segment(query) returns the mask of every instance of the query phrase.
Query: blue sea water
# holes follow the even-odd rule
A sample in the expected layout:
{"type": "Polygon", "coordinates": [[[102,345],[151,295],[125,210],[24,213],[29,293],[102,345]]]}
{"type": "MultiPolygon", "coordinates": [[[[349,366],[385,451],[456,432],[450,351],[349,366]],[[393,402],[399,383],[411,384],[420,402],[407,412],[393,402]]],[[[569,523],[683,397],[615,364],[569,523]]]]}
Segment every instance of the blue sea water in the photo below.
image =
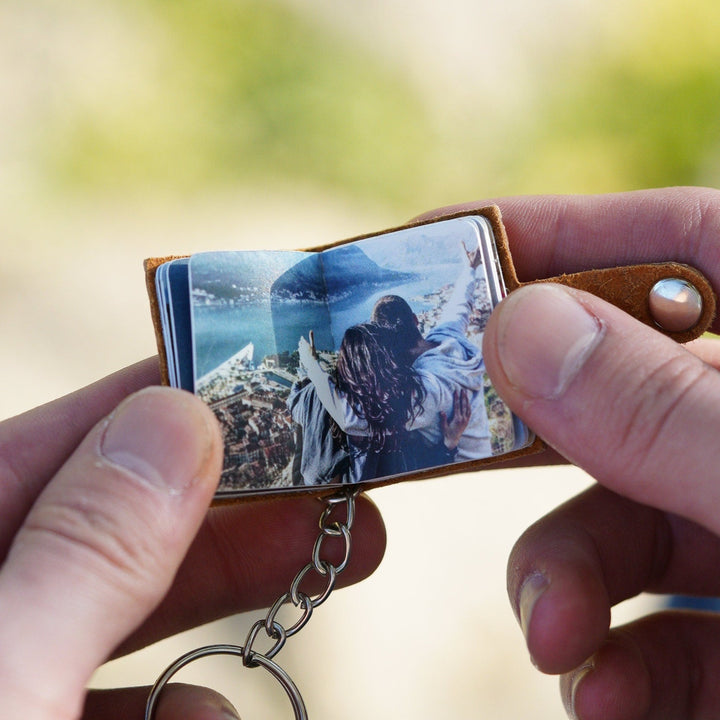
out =
{"type": "Polygon", "coordinates": [[[194,327],[197,377],[200,377],[217,367],[251,342],[254,346],[254,360],[256,365],[266,356],[286,351],[291,352],[297,349],[300,336],[307,338],[310,330],[314,330],[315,344],[318,349],[336,351],[347,328],[358,323],[369,321],[374,304],[381,296],[391,293],[405,298],[416,313],[433,308],[432,304],[425,299],[426,295],[436,291],[454,279],[455,270],[451,268],[446,274],[434,273],[432,277],[423,277],[401,284],[375,285],[371,287],[359,287],[348,297],[331,301],[329,319],[327,306],[320,302],[305,300],[280,300],[272,302],[261,301],[227,304],[197,305],[194,309],[194,327]]]}
{"type": "Polygon", "coordinates": [[[316,348],[336,352],[347,328],[358,323],[369,321],[374,304],[382,295],[395,294],[404,297],[416,313],[432,308],[426,297],[455,280],[465,261],[458,249],[459,240],[443,241],[435,237],[430,245],[436,252],[429,254],[425,237],[393,246],[391,255],[399,254],[393,270],[388,267],[387,243],[377,238],[363,241],[358,244],[371,255],[379,253],[382,267],[362,253],[354,255],[350,266],[347,248],[327,251],[323,256],[327,271],[346,280],[334,284],[338,295],[329,297],[327,305],[319,300],[323,293],[323,274],[318,256],[297,252],[251,252],[202,254],[191,258],[191,284],[197,295],[193,301],[193,328],[196,378],[215,369],[250,343],[254,345],[254,363],[259,364],[265,356],[296,350],[300,337],[308,338],[309,331],[314,330],[316,348]],[[428,261],[433,254],[435,262],[428,261]]]}
{"type": "Polygon", "coordinates": [[[397,295],[405,299],[416,314],[433,308],[433,303],[427,300],[425,296],[438,290],[455,279],[456,273],[454,268],[444,274],[434,274],[431,278],[423,277],[401,284],[392,284],[366,289],[364,293],[355,293],[349,298],[331,301],[330,308],[332,334],[336,341],[337,350],[346,329],[356,324],[369,321],[375,304],[382,296],[389,294],[397,295]]]}
{"type": "Polygon", "coordinates": [[[297,349],[300,336],[308,337],[309,329],[314,331],[316,348],[321,349],[332,349],[333,343],[330,333],[326,305],[318,302],[300,301],[277,302],[271,309],[269,302],[249,302],[226,305],[217,304],[196,306],[194,319],[196,374],[200,377],[214,369],[252,342],[254,346],[254,361],[257,365],[265,356],[297,349]]]}

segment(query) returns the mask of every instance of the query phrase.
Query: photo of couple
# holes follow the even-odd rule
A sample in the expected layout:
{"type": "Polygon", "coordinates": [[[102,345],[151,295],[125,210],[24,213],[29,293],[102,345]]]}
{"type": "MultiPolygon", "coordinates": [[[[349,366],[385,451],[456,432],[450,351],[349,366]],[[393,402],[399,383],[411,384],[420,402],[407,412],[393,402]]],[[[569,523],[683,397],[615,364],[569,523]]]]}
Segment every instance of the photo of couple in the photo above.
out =
{"type": "Polygon", "coordinates": [[[197,394],[208,402],[225,428],[226,460],[220,493],[365,482],[508,453],[527,442],[527,432],[496,394],[485,371],[481,349],[482,333],[492,308],[488,275],[476,224],[464,218],[330,248],[321,253],[212,253],[192,257],[190,265],[197,394]]]}

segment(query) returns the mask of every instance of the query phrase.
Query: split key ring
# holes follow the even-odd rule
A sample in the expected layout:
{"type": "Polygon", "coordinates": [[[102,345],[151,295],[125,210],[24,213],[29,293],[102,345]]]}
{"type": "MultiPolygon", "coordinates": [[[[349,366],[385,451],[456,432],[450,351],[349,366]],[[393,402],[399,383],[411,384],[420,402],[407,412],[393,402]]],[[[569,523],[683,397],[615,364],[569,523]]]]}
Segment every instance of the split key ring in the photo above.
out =
{"type": "Polygon", "coordinates": [[[219,644],[215,644],[196,649],[180,657],[169,666],[158,679],[152,689],[148,698],[145,711],[145,720],[154,720],[157,705],[162,692],[173,676],[183,668],[200,658],[216,655],[233,655],[241,658],[248,667],[262,667],[270,673],[282,686],[291,702],[296,720],[308,720],[307,713],[304,702],[297,687],[287,673],[278,665],[270,659],[259,653],[253,651],[247,659],[245,655],[245,650],[243,646],[219,644]]]}

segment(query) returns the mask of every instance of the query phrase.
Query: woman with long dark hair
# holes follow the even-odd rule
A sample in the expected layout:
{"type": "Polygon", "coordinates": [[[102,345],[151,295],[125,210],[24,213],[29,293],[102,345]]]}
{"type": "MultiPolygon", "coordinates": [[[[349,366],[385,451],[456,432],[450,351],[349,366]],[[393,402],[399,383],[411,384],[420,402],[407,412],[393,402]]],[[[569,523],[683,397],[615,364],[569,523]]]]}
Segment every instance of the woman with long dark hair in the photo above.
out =
{"type": "Polygon", "coordinates": [[[425,393],[423,386],[417,374],[409,364],[399,362],[395,354],[392,331],[373,323],[363,323],[349,328],[344,335],[337,361],[337,387],[346,397],[347,401],[367,424],[370,438],[374,449],[394,449],[416,414],[421,411],[425,393]]]}
{"type": "Polygon", "coordinates": [[[467,397],[458,393],[451,420],[442,417],[443,439],[438,446],[428,447],[412,430],[415,419],[423,410],[425,391],[422,381],[395,342],[395,334],[391,329],[372,323],[363,323],[351,327],[345,332],[340,348],[335,373],[329,374],[322,369],[312,348],[303,338],[299,345],[300,359],[328,413],[347,436],[351,462],[351,482],[397,474],[452,461],[455,449],[469,419],[467,397]]]}

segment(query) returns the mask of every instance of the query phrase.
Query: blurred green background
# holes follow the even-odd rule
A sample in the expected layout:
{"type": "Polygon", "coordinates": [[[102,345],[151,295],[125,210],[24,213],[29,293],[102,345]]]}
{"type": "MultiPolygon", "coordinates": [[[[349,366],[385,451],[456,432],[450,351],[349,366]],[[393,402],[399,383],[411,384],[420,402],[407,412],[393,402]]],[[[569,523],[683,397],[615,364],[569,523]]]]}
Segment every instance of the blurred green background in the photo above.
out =
{"type": "Polygon", "coordinates": [[[3,75],[15,76],[15,93],[5,94],[10,145],[28,192],[78,200],[186,198],[238,185],[282,193],[297,185],[332,199],[366,204],[401,217],[434,205],[487,195],[534,192],[593,192],[676,184],[716,184],[719,172],[720,80],[719,7],[710,0],[546,3],[509,2],[502,11],[488,3],[452,2],[444,13],[423,11],[424,3],[370,3],[363,10],[353,3],[156,0],[78,0],[69,7],[50,2],[5,2],[1,10],[8,39],[3,75]],[[455,16],[444,38],[443,15],[455,16]]]}
{"type": "MultiPolygon", "coordinates": [[[[144,256],[212,249],[310,246],[394,225],[435,206],[508,194],[605,192],[677,184],[720,185],[720,4],[711,0],[443,0],[284,0],[72,0],[0,0],[0,354],[0,373],[5,380],[0,417],[12,415],[155,352],[140,264],[144,256]]],[[[515,537],[538,515],[589,482],[574,469],[550,473],[483,473],[481,482],[472,476],[377,491],[392,540],[382,570],[360,587],[334,597],[281,658],[306,693],[314,717],[368,717],[395,707],[395,715],[418,718],[563,717],[553,681],[533,672],[504,595],[504,559],[515,537]],[[450,520],[448,532],[434,533],[439,519],[450,520]]],[[[217,625],[102,673],[97,682],[150,682],[174,655],[209,639],[242,642],[248,620],[217,625]]],[[[236,684],[243,671],[225,663],[200,678],[217,686],[223,676],[248,709],[248,686],[236,684]]],[[[290,711],[270,686],[270,703],[277,718],[290,711]]]]}
{"type": "Polygon", "coordinates": [[[10,414],[154,351],[137,267],[142,256],[226,247],[296,247],[323,243],[397,224],[420,212],[444,204],[516,193],[601,192],[677,184],[720,183],[720,7],[711,0],[611,0],[601,3],[591,0],[450,0],[443,5],[433,2],[322,0],[75,0],[72,4],[41,0],[0,0],[0,234],[5,260],[0,271],[0,331],[14,350],[3,359],[0,372],[17,377],[19,390],[3,400],[0,415],[10,414]]]}

